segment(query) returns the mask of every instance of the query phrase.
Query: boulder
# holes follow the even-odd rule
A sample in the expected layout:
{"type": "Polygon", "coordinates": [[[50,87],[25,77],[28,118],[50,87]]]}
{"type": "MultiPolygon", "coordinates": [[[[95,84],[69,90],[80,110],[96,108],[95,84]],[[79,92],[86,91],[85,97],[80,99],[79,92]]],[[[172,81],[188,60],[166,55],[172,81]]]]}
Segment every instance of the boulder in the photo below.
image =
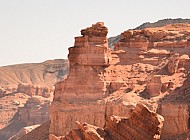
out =
{"type": "Polygon", "coordinates": [[[77,140],[133,140],[131,139],[140,140],[153,140],[160,139],[160,135],[162,130],[164,120],[163,117],[155,113],[148,110],[145,106],[141,104],[137,104],[136,108],[130,111],[130,115],[129,118],[125,118],[114,116],[109,117],[106,121],[104,128],[104,129],[85,123],[81,125],[78,121],[77,124],[78,128],[76,129],[71,130],[66,136],[57,137],[52,135],[49,136],[50,140],[68,140],[72,139],[77,140]]]}

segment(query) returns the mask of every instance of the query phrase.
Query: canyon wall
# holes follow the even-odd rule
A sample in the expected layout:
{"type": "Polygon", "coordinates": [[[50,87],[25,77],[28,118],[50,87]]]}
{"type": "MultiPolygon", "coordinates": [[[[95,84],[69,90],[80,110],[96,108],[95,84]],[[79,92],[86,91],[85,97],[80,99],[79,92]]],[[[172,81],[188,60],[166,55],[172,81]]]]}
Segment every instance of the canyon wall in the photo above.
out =
{"type": "Polygon", "coordinates": [[[22,84],[18,84],[17,91],[17,92],[24,93],[30,96],[36,96],[34,95],[42,96],[47,98],[51,96],[50,95],[51,89],[47,87],[43,87],[32,85],[22,84]]]}
{"type": "MultiPolygon", "coordinates": [[[[75,127],[75,122],[88,123],[100,127],[100,131],[101,135],[104,135],[104,127],[111,116],[114,115],[126,118],[131,117],[130,110],[135,108],[136,104],[141,103],[146,104],[147,107],[154,112],[156,112],[158,105],[160,109],[158,112],[166,118],[166,123],[164,123],[163,133],[160,134],[163,138],[172,135],[172,129],[167,129],[171,123],[174,128],[174,133],[178,135],[189,131],[187,121],[189,117],[187,107],[181,110],[181,104],[177,105],[171,109],[171,113],[167,114],[166,110],[171,107],[166,104],[161,103],[161,99],[168,95],[173,94],[176,90],[182,86],[187,78],[190,50],[189,52],[190,25],[186,24],[168,25],[164,27],[156,28],[151,28],[143,30],[130,30],[126,31],[120,35],[120,39],[116,45],[113,51],[108,48],[107,35],[108,30],[104,25],[104,24],[100,22],[80,31],[82,36],[75,38],[74,47],[69,48],[69,56],[68,54],[70,68],[69,75],[64,81],[58,82],[55,86],[54,99],[50,107],[50,132],[52,139],[58,137],[63,137],[68,132],[75,127]],[[180,112],[182,120],[177,116],[173,115],[172,121],[169,120],[171,114],[176,111],[180,112]],[[179,128],[177,124],[175,127],[175,121],[178,125],[181,122],[185,124],[179,128]]],[[[124,127],[125,132],[129,132],[138,138],[143,137],[128,127],[125,131],[124,127]]],[[[135,122],[133,123],[139,123],[137,127],[132,128],[136,130],[141,126],[144,126],[142,122],[135,122]]],[[[80,133],[78,130],[72,130],[73,135],[80,133]]],[[[115,133],[118,131],[113,129],[110,133],[115,133]]],[[[153,120],[152,124],[156,124],[157,120],[153,120]]],[[[106,133],[110,129],[105,127],[106,133]]],[[[154,139],[147,136],[146,139],[154,139]]],[[[114,123],[111,127],[115,128],[114,123]]],[[[147,118],[148,114],[144,113],[147,118]]],[[[112,124],[111,120],[108,124],[112,124]]],[[[123,131],[121,130],[118,135],[123,131]]],[[[139,115],[134,115],[135,117],[139,115]]],[[[151,127],[149,131],[151,132],[151,127]]]]}
{"type": "Polygon", "coordinates": [[[137,104],[135,108],[135,109],[130,110],[128,118],[124,118],[116,116],[112,116],[106,119],[106,123],[103,129],[102,128],[87,124],[88,123],[81,124],[77,122],[78,129],[74,129],[69,132],[66,136],[62,137],[55,137],[57,136],[51,134],[49,137],[50,140],[71,140],[69,139],[78,140],[153,140],[160,139],[161,130],[163,126],[163,121],[164,121],[163,117],[147,109],[144,105],[141,104],[137,104]]]}
{"type": "Polygon", "coordinates": [[[39,96],[35,96],[33,97],[28,99],[25,105],[24,106],[24,107],[19,108],[18,113],[19,117],[19,121],[23,122],[26,126],[29,126],[38,124],[42,124],[49,120],[49,112],[50,100],[39,96]]]}

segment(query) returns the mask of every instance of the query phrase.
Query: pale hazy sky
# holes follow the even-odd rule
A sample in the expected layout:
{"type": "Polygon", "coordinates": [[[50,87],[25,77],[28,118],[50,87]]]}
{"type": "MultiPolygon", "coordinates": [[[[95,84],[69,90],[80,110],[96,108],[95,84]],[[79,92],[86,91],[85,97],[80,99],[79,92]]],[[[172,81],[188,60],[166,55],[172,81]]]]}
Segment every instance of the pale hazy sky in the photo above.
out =
{"type": "Polygon", "coordinates": [[[74,0],[4,0],[0,0],[0,66],[21,63],[41,62],[48,59],[67,58],[67,53],[68,47],[73,46],[75,36],[79,36],[81,29],[85,28],[98,21],[104,21],[106,26],[109,28],[109,32],[108,36],[114,36],[119,34],[125,30],[136,27],[145,22],[154,22],[160,19],[169,18],[190,18],[190,0],[74,0]]]}

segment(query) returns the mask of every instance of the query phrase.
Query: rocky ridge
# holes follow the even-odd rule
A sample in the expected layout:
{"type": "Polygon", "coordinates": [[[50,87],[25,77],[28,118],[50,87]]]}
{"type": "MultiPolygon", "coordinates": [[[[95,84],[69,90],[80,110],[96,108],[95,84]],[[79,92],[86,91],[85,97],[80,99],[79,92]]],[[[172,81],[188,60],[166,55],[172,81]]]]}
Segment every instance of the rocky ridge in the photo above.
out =
{"type": "Polygon", "coordinates": [[[9,92],[16,91],[18,84],[36,85],[39,86],[46,86],[50,88],[53,88],[53,85],[57,82],[63,79],[64,79],[64,75],[68,74],[68,61],[63,59],[58,59],[54,60],[48,60],[44,62],[40,63],[35,63],[29,64],[31,63],[25,64],[19,64],[15,65],[5,66],[0,67],[0,87],[5,89],[9,92]]]}
{"type": "MultiPolygon", "coordinates": [[[[110,50],[108,47],[106,35],[107,29],[103,23],[98,23],[86,29],[88,31],[82,30],[82,37],[75,37],[75,45],[69,49],[70,72],[68,77],[65,81],[57,83],[55,88],[54,99],[50,109],[50,117],[51,121],[50,128],[50,133],[59,136],[65,135],[69,130],[74,128],[76,120],[82,123],[88,122],[87,123],[101,127],[102,129],[108,117],[114,115],[124,117],[130,117],[130,110],[135,107],[136,103],[143,103],[147,105],[149,109],[156,112],[158,106],[159,100],[169,93],[170,95],[175,88],[180,88],[185,80],[188,72],[187,66],[189,62],[189,50],[188,52],[190,25],[188,24],[175,24],[157,28],[148,28],[144,30],[129,30],[122,33],[121,38],[115,46],[114,51],[110,50]]],[[[168,135],[171,137],[175,137],[172,133],[168,134],[164,128],[161,137],[164,138],[168,135]]],[[[167,123],[164,123],[164,127],[167,127],[167,123]]],[[[160,111],[160,115],[165,115],[160,111]]]]}
{"type": "MultiPolygon", "coordinates": [[[[165,19],[159,20],[156,22],[151,23],[149,22],[143,23],[143,24],[139,26],[132,30],[143,30],[147,28],[154,28],[161,27],[171,24],[178,24],[185,23],[183,24],[187,23],[190,23],[190,19],[186,19],[179,18],[175,19],[165,19]]],[[[107,40],[109,40],[109,48],[112,48],[113,49],[115,44],[121,39],[121,36],[120,35],[116,35],[118,36],[111,37],[107,40]]]]}
{"type": "Polygon", "coordinates": [[[149,22],[144,23],[141,25],[135,28],[135,30],[141,30],[146,28],[150,28],[161,27],[171,24],[173,24],[186,23],[190,24],[190,19],[186,19],[178,18],[174,19],[168,18],[169,19],[165,19],[159,20],[156,22],[151,23],[149,22]]]}
{"type": "MultiPolygon", "coordinates": [[[[190,26],[188,23],[167,25],[163,27],[155,28],[148,28],[141,30],[129,30],[122,33],[118,42],[112,50],[108,48],[107,34],[108,30],[101,21],[85,29],[81,30],[81,36],[75,38],[75,42],[74,47],[69,48],[69,61],[70,69],[68,77],[63,81],[58,82],[55,86],[54,98],[50,108],[50,120],[51,120],[49,132],[45,126],[46,131],[43,136],[47,138],[49,134],[49,140],[66,139],[84,139],[89,140],[118,139],[123,140],[135,138],[136,139],[145,139],[149,140],[156,139],[188,139],[189,135],[189,106],[188,102],[189,64],[190,47],[189,40],[190,26]],[[78,122],[78,129],[75,129],[76,121],[78,122]]],[[[31,137],[38,133],[35,130],[30,133],[31,137]]],[[[25,138],[30,138],[26,134],[25,138]]]]}

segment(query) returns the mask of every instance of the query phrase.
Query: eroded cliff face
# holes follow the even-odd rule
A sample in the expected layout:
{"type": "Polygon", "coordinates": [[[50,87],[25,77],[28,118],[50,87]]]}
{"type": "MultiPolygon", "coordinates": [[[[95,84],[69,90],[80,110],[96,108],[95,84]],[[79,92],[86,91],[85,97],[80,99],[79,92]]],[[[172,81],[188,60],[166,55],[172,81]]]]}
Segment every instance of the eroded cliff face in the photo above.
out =
{"type": "Polygon", "coordinates": [[[26,95],[33,96],[37,95],[38,96],[46,97],[46,98],[50,97],[50,92],[51,92],[50,88],[46,87],[42,87],[33,85],[22,84],[18,84],[17,91],[17,92],[21,93],[25,93],[26,95]]]}
{"type": "Polygon", "coordinates": [[[60,140],[58,139],[65,140],[71,140],[69,139],[78,140],[153,140],[160,139],[161,130],[163,126],[163,121],[164,121],[163,117],[147,109],[144,105],[138,103],[135,109],[130,110],[128,118],[124,117],[112,116],[106,119],[106,123],[103,130],[102,128],[87,124],[88,123],[81,124],[77,122],[78,129],[74,129],[69,132],[66,136],[62,137],[57,137],[54,135],[50,135],[49,139],[52,140],[60,140]]]}
{"type": "MultiPolygon", "coordinates": [[[[130,30],[126,31],[120,35],[121,38],[112,52],[108,47],[106,34],[107,35],[108,29],[101,22],[81,31],[82,37],[75,37],[75,43],[74,47],[69,48],[69,56],[70,71],[66,81],[58,82],[55,86],[54,100],[50,108],[50,117],[51,121],[50,128],[50,134],[52,134],[52,138],[59,136],[63,136],[68,132],[75,127],[75,122],[88,123],[96,126],[102,128],[106,125],[111,125],[111,121],[108,121],[111,115],[115,115],[124,118],[132,116],[129,111],[135,107],[137,103],[141,103],[146,104],[150,111],[156,112],[159,102],[160,114],[166,117],[167,120],[164,127],[163,136],[172,133],[167,128],[170,124],[174,124],[173,120],[178,119],[177,123],[182,122],[178,118],[178,116],[173,116],[171,123],[168,119],[170,115],[167,116],[165,108],[171,108],[159,101],[166,95],[171,94],[177,89],[183,86],[184,82],[187,78],[190,51],[189,50],[189,43],[190,25],[186,24],[166,25],[168,26],[157,28],[148,28],[144,30],[130,30]]],[[[175,129],[175,134],[182,134],[179,132],[188,132],[189,130],[187,122],[189,115],[183,115],[182,120],[184,124],[179,130],[175,129]]],[[[141,138],[154,139],[151,137],[143,137],[144,135],[131,130],[126,126],[121,125],[124,130],[128,131],[137,138],[141,138]]],[[[188,114],[189,111],[176,109],[181,105],[177,105],[172,111],[184,112],[181,114],[188,114]]],[[[138,125],[133,128],[136,130],[143,126],[143,122],[138,122],[138,125]]],[[[79,130],[73,130],[70,134],[75,135],[80,134],[79,130]]],[[[159,125],[154,118],[152,123],[156,129],[159,125]]],[[[102,139],[104,134],[104,130],[100,129],[101,134],[99,139],[102,139]]],[[[150,118],[154,116],[153,114],[149,115],[145,113],[144,115],[150,118]]],[[[110,131],[112,133],[118,131],[119,135],[121,130],[110,131]]],[[[96,132],[97,128],[91,128],[94,130],[92,135],[96,132]]],[[[113,136],[115,140],[117,136],[113,136]]],[[[115,121],[119,123],[121,121],[115,121]]],[[[121,124],[116,124],[117,126],[121,124]]]]}
{"type": "Polygon", "coordinates": [[[75,121],[86,122],[99,126],[103,127],[105,120],[105,102],[97,102],[107,96],[109,95],[106,91],[106,84],[103,77],[102,73],[105,68],[109,65],[109,52],[107,39],[106,34],[107,36],[108,29],[101,23],[97,23],[91,27],[81,31],[82,37],[75,37],[75,46],[70,48],[69,49],[69,59],[70,69],[68,78],[64,82],[60,82],[55,85],[55,90],[54,99],[52,104],[50,108],[50,116],[51,120],[50,133],[57,135],[64,135],[75,126],[75,121]]]}
{"type": "Polygon", "coordinates": [[[38,124],[42,124],[49,120],[49,112],[50,100],[39,96],[35,96],[29,99],[28,100],[24,106],[24,107],[19,108],[18,113],[19,117],[19,121],[23,122],[26,126],[29,126],[38,124]]]}
{"type": "Polygon", "coordinates": [[[0,119],[0,140],[6,140],[18,132],[22,127],[26,127],[28,125],[36,124],[40,124],[49,119],[49,106],[51,101],[53,97],[52,97],[54,89],[54,84],[61,80],[63,80],[68,73],[68,60],[59,59],[55,60],[48,60],[44,62],[40,63],[34,63],[20,64],[0,67],[0,119]],[[33,101],[33,96],[37,96],[36,95],[45,97],[44,101],[45,100],[49,100],[47,104],[43,104],[41,101],[37,102],[33,101]]]}
{"type": "MultiPolygon", "coordinates": [[[[190,90],[189,86],[190,82],[190,76],[188,73],[187,78],[184,83],[181,87],[175,89],[170,95],[166,96],[159,102],[158,113],[159,113],[163,116],[165,120],[163,129],[162,134],[162,139],[185,139],[190,138],[190,122],[189,124],[190,116],[190,103],[189,105],[190,97],[190,90]]],[[[188,67],[189,69],[189,64],[188,67]]]]}

